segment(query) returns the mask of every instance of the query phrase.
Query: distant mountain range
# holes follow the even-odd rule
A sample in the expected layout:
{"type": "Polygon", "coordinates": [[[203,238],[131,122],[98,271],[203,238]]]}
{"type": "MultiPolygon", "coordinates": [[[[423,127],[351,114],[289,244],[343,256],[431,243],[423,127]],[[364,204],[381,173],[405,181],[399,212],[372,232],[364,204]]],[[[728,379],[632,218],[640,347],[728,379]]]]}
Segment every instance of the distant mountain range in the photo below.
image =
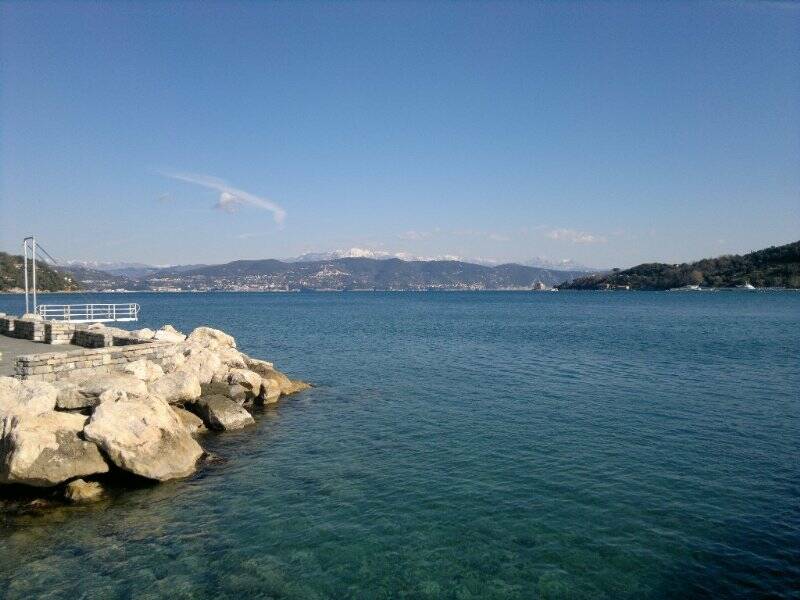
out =
{"type": "Polygon", "coordinates": [[[186,269],[182,267],[165,268],[130,283],[145,289],[242,290],[278,291],[283,290],[447,290],[530,289],[538,283],[551,286],[585,274],[585,272],[557,271],[514,264],[499,265],[494,267],[459,261],[440,260],[426,261],[410,261],[393,258],[382,259],[358,257],[288,262],[273,259],[236,261],[220,265],[212,265],[186,269]]]}
{"type": "Polygon", "coordinates": [[[432,259],[404,258],[379,251],[353,248],[327,253],[311,253],[287,260],[244,260],[216,265],[190,265],[156,266],[139,263],[114,263],[71,261],[61,268],[88,290],[254,290],[259,291],[338,290],[364,289],[369,290],[482,289],[529,289],[538,284],[553,286],[584,274],[588,271],[536,267],[516,264],[489,265],[451,259],[432,259]]]}
{"type": "Polygon", "coordinates": [[[584,276],[562,284],[559,289],[593,290],[604,289],[662,290],[698,285],[702,287],[724,288],[751,285],[757,287],[771,287],[800,288],[800,241],[756,251],[742,255],[730,255],[681,264],[647,263],[628,269],[584,276]]]}

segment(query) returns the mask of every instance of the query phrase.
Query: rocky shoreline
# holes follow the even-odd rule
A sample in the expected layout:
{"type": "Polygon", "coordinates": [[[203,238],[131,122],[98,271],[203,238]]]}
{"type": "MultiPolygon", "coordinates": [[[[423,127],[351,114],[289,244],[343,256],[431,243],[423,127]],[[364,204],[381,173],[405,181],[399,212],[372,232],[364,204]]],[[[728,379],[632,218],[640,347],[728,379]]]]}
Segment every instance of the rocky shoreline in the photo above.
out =
{"type": "Polygon", "coordinates": [[[200,445],[208,430],[225,431],[245,428],[255,423],[252,412],[256,407],[276,403],[282,397],[310,387],[306,383],[291,380],[269,362],[249,357],[237,349],[235,339],[221,330],[199,327],[186,336],[168,325],[156,331],[146,329],[126,333],[144,340],[151,339],[174,344],[173,350],[160,363],[143,358],[123,365],[116,371],[64,372],[51,381],[0,376],[0,510],[38,509],[51,503],[82,503],[100,500],[121,487],[149,482],[159,482],[191,476],[209,456],[200,445]]]}

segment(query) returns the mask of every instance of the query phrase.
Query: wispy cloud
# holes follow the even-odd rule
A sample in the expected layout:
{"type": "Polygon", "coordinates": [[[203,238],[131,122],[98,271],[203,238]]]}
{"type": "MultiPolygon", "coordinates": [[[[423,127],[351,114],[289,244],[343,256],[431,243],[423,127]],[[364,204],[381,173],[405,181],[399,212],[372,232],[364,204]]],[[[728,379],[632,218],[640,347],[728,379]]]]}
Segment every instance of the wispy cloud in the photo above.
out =
{"type": "Polygon", "coordinates": [[[560,228],[558,229],[553,229],[546,233],[546,237],[554,240],[565,241],[578,244],[584,244],[603,243],[607,242],[607,237],[567,228],[560,228]]]}
{"type": "Polygon", "coordinates": [[[194,184],[219,192],[219,198],[213,208],[227,212],[235,212],[243,205],[249,205],[272,212],[276,224],[282,225],[286,217],[287,213],[281,206],[270,200],[232,186],[222,179],[208,175],[172,172],[162,172],[162,175],[176,180],[194,184]]]}

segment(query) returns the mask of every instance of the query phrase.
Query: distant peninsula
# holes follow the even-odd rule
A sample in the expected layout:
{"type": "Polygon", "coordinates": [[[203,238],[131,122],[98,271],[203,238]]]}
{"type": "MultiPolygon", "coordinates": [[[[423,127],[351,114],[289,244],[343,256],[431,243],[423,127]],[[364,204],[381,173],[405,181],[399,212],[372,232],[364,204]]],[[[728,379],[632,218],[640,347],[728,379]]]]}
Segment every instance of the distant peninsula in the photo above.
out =
{"type": "Polygon", "coordinates": [[[627,269],[581,276],[557,286],[563,290],[593,290],[616,289],[647,290],[665,290],[691,286],[715,288],[734,288],[749,285],[759,288],[783,288],[800,289],[800,240],[786,245],[772,247],[741,255],[729,255],[681,264],[647,263],[627,269]]]}

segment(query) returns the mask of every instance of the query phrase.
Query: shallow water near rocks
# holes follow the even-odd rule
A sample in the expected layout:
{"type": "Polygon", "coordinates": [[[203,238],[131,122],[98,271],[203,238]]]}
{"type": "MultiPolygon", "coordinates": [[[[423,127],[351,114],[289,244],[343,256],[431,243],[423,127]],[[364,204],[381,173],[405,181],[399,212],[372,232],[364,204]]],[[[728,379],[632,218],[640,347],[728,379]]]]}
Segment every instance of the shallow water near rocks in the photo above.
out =
{"type": "MultiPolygon", "coordinates": [[[[201,445],[224,460],[207,465],[191,479],[131,490],[99,505],[48,510],[21,516],[0,515],[0,598],[566,598],[797,597],[800,581],[800,299],[799,293],[385,293],[41,295],[40,302],[140,302],[145,327],[171,323],[185,331],[204,323],[234,334],[241,349],[317,386],[258,413],[255,428],[205,437],[201,445]]],[[[20,313],[21,297],[0,296],[0,311],[20,313]]]]}

